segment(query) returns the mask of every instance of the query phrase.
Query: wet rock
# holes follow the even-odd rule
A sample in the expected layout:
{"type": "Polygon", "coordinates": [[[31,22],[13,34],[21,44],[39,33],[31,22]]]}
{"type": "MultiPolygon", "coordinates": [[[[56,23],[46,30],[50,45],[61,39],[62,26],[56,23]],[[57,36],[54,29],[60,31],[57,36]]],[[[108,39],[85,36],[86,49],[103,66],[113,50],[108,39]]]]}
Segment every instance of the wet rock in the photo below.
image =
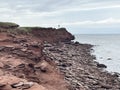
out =
{"type": "Polygon", "coordinates": [[[106,65],[97,63],[97,67],[100,68],[107,68],[107,66],[106,65]]]}
{"type": "Polygon", "coordinates": [[[76,41],[74,44],[75,45],[80,45],[80,43],[76,41]]]}
{"type": "Polygon", "coordinates": [[[112,58],[107,58],[107,60],[112,60],[112,58]]]}
{"type": "Polygon", "coordinates": [[[116,77],[120,77],[120,73],[114,72],[113,75],[114,76],[116,77]]]}

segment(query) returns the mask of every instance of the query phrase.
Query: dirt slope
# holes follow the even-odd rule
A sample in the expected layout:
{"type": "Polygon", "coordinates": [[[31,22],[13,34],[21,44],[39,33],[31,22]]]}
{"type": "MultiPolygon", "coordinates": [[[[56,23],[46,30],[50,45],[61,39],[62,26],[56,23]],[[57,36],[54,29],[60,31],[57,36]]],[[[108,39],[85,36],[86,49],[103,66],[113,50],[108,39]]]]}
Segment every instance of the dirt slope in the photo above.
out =
{"type": "Polygon", "coordinates": [[[20,27],[11,28],[11,27],[8,28],[0,27],[0,71],[0,90],[66,90],[70,89],[69,85],[65,82],[64,77],[59,71],[56,67],[55,63],[45,56],[43,52],[42,51],[44,47],[43,43],[45,43],[49,42],[54,43],[52,42],[66,41],[70,41],[75,38],[63,28],[56,30],[57,29],[47,28],[30,28],[28,29],[32,29],[28,32],[20,30],[20,27]],[[25,32],[24,34],[22,33],[25,32]]]}

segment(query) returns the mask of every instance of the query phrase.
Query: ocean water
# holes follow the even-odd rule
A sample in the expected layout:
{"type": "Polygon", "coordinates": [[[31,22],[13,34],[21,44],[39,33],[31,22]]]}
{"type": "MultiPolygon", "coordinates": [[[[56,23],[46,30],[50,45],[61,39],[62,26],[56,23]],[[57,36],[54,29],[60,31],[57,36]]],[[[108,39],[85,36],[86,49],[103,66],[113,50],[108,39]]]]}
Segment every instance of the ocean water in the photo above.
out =
{"type": "Polygon", "coordinates": [[[120,35],[75,35],[76,39],[74,40],[81,42],[79,43],[89,44],[96,45],[93,47],[94,51],[92,54],[96,55],[96,59],[97,57],[96,61],[98,61],[100,63],[107,65],[107,69],[106,70],[110,72],[116,72],[120,73],[120,35]],[[112,60],[107,60],[110,58],[112,60]]]}

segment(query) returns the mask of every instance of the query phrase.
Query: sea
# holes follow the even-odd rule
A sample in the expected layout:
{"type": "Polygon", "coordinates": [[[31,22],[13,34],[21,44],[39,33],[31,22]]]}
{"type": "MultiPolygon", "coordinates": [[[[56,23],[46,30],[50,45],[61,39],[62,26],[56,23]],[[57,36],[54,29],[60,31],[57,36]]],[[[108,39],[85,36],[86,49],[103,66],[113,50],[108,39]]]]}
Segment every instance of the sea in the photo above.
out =
{"type": "Polygon", "coordinates": [[[120,35],[116,34],[118,35],[107,34],[109,35],[105,34],[95,34],[91,35],[93,34],[88,34],[84,35],[76,34],[75,37],[76,39],[74,40],[84,44],[90,44],[94,45],[93,49],[95,50],[91,53],[96,56],[96,60],[94,60],[102,64],[104,64],[108,67],[104,70],[106,70],[112,73],[113,72],[115,72],[120,73],[120,35]]]}

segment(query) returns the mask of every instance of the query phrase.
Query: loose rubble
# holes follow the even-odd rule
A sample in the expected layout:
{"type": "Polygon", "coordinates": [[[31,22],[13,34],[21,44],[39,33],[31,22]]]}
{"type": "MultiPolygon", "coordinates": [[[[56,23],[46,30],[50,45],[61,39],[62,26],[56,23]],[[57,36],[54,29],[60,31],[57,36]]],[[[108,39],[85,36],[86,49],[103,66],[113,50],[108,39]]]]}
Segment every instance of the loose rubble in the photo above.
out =
{"type": "Polygon", "coordinates": [[[69,82],[72,86],[72,89],[70,90],[120,90],[120,78],[119,80],[118,75],[113,75],[103,69],[108,67],[103,64],[99,64],[99,63],[94,61],[95,57],[96,56],[91,55],[91,48],[94,46],[86,44],[73,43],[69,44],[59,43],[60,44],[55,44],[51,46],[47,47],[44,48],[44,53],[54,61],[56,62],[57,66],[60,70],[65,76],[65,80],[69,82]]]}

